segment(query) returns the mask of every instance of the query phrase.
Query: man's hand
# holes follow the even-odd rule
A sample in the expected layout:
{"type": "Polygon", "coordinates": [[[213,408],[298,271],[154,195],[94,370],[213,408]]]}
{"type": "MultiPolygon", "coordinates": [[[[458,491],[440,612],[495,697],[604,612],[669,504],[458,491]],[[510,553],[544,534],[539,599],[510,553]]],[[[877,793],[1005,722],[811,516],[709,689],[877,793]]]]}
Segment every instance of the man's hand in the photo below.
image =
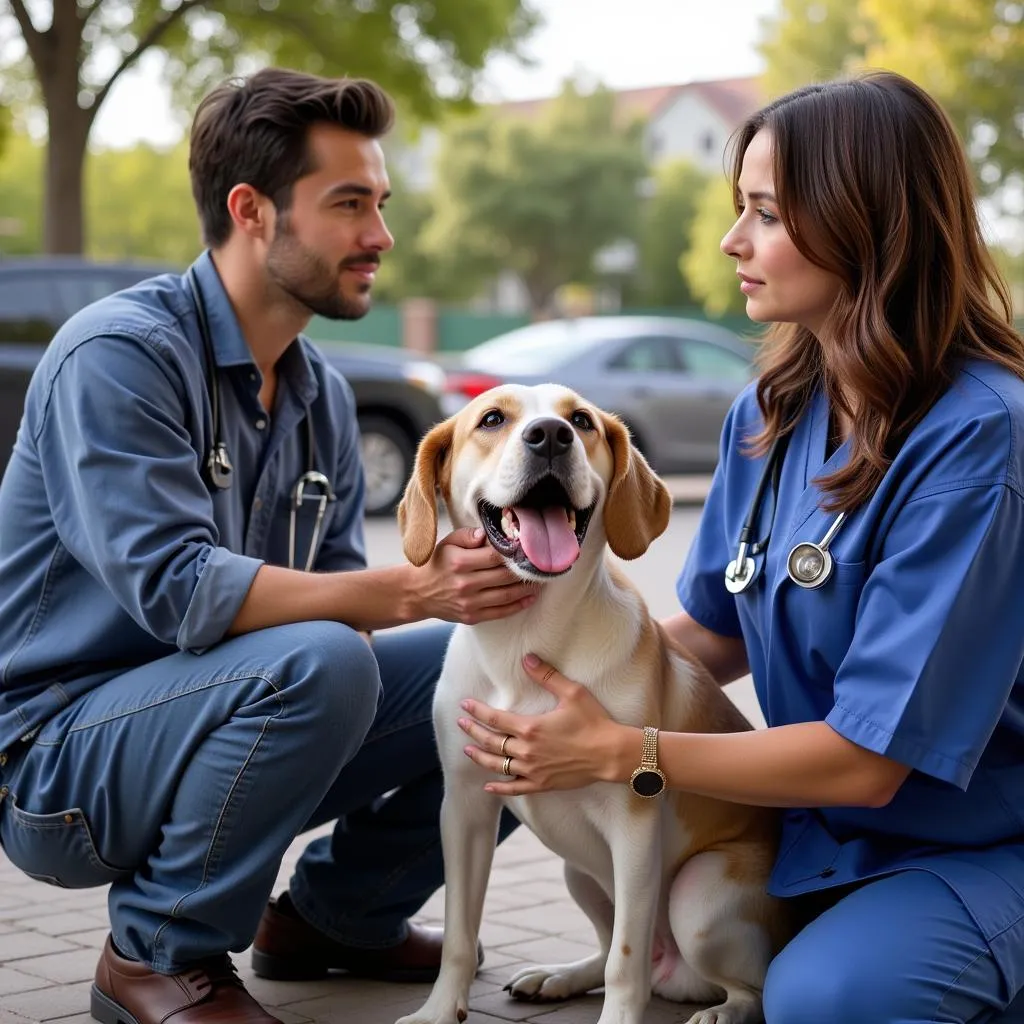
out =
{"type": "Polygon", "coordinates": [[[430,560],[413,574],[417,602],[424,617],[435,617],[448,621],[470,624],[507,617],[530,606],[537,599],[537,585],[523,581],[506,567],[503,559],[487,542],[482,528],[462,528],[449,534],[438,543],[430,560]]]}

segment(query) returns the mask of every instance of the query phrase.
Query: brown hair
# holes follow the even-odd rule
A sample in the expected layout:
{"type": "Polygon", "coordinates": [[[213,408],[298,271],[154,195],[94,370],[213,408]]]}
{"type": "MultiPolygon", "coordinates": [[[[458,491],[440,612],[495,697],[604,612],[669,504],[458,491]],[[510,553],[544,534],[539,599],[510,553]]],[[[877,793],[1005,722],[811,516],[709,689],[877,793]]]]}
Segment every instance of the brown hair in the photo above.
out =
{"type": "Polygon", "coordinates": [[[289,209],[294,181],[314,170],[307,148],[307,132],[314,123],[330,123],[374,139],[386,134],[395,119],[392,100],[379,86],[365,79],[325,78],[288,69],[267,68],[246,79],[234,79],[217,87],[199,103],[190,134],[189,173],[205,243],[213,248],[226,242],[233,226],[227,207],[227,195],[236,184],[245,183],[272,199],[278,212],[289,209]]]}
{"type": "Polygon", "coordinates": [[[831,406],[852,417],[851,455],[845,468],[820,479],[828,510],[852,509],[869,499],[906,436],[951,383],[961,360],[972,357],[995,361],[1024,379],[1024,341],[1013,327],[1010,295],[985,247],[969,172],[960,140],[942,108],[916,84],[891,72],[872,72],[854,79],[807,86],[785,95],[751,116],[735,135],[732,178],[735,199],[744,154],[754,136],[762,129],[771,135],[775,192],[782,220],[797,249],[812,262],[836,275],[843,284],[825,325],[823,345],[806,328],[790,323],[772,325],[760,351],[757,396],[765,427],[751,442],[751,451],[762,454],[776,436],[789,432],[817,389],[823,387],[831,406]],[[856,408],[849,408],[842,389],[856,396],[856,408]]]}

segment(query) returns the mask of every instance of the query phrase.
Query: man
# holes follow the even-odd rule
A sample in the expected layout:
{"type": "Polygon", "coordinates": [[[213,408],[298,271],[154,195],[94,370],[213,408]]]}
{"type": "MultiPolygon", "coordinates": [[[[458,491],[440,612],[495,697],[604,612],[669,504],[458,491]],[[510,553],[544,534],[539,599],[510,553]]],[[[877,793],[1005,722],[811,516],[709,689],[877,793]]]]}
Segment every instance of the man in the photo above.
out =
{"type": "Polygon", "coordinates": [[[207,250],[184,277],[161,276],[89,306],[59,330],[33,376],[16,445],[0,493],[0,838],[10,860],[37,879],[72,887],[110,883],[111,934],[97,969],[91,1012],[103,1022],[276,1021],[242,987],[226,954],[255,942],[254,967],[266,977],[311,977],[335,967],[374,977],[430,978],[440,963],[440,934],[407,922],[442,879],[438,826],[441,783],[430,718],[431,697],[449,631],[441,625],[367,639],[373,629],[430,618],[472,622],[514,614],[533,600],[481,538],[466,530],[445,537],[426,566],[366,570],[362,532],[363,487],[352,391],[300,334],[312,315],[354,319],[367,313],[375,269],[393,243],[381,213],[389,188],[380,143],[394,116],[390,99],[374,84],[271,69],[213,91],[196,111],[189,168],[207,250]],[[309,844],[286,893],[264,910],[283,853],[299,831],[338,819],[334,832],[309,844]],[[306,499],[295,508],[293,486],[309,472],[306,499]]]}

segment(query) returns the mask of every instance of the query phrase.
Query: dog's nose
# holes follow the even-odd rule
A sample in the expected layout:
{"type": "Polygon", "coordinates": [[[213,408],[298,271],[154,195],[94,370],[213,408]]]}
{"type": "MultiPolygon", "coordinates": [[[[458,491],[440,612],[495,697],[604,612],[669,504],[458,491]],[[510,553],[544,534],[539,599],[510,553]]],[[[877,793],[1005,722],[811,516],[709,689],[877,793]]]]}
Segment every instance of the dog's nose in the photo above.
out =
{"type": "Polygon", "coordinates": [[[563,455],[571,449],[575,435],[571,427],[563,420],[555,418],[540,418],[529,423],[523,433],[524,442],[530,451],[547,460],[563,455]]]}

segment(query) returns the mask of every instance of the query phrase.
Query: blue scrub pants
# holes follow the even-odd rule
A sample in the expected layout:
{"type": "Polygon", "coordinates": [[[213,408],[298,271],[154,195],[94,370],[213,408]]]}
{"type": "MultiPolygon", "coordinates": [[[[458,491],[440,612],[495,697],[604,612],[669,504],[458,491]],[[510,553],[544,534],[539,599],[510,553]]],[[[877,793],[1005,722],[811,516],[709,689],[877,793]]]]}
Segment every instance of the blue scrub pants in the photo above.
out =
{"type": "Polygon", "coordinates": [[[1024,1023],[1024,994],[1009,993],[1001,973],[975,923],[955,893],[940,878],[922,870],[909,870],[873,881],[845,896],[806,925],[773,961],[764,987],[765,1024],[1012,1024],[1024,1023]]]}
{"type": "MultiPolygon", "coordinates": [[[[285,851],[299,832],[338,819],[333,832],[308,844],[289,886],[294,903],[308,922],[341,942],[379,948],[403,941],[407,920],[444,881],[439,831],[442,779],[432,728],[432,696],[451,629],[442,625],[378,634],[372,650],[351,628],[327,621],[271,628],[226,640],[200,655],[178,652],[114,678],[76,700],[43,726],[33,744],[9,753],[0,778],[7,791],[0,803],[0,839],[11,862],[34,877],[59,885],[81,887],[111,883],[108,902],[114,941],[124,951],[163,973],[175,972],[197,959],[250,945],[285,851]]],[[[515,825],[506,815],[503,835],[515,825]]]]}

